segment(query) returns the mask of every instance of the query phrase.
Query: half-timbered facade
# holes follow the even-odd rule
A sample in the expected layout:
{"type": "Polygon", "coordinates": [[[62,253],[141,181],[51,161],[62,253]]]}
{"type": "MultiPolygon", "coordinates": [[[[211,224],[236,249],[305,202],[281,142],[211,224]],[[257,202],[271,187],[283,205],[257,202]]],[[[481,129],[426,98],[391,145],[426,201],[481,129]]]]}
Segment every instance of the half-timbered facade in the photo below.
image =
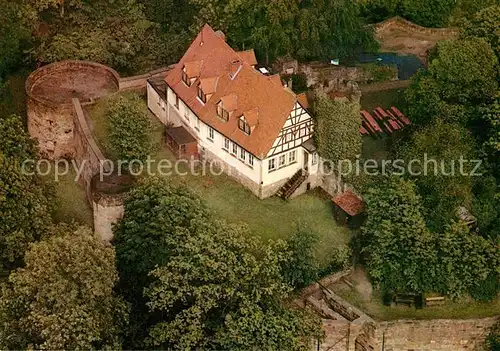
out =
{"type": "Polygon", "coordinates": [[[230,48],[222,34],[205,25],[178,64],[168,73],[164,80],[149,80],[148,85],[148,107],[168,127],[183,127],[197,140],[199,157],[217,162],[225,172],[237,179],[259,197],[264,198],[274,194],[299,172],[303,175],[300,180],[305,182],[318,171],[318,159],[312,140],[314,123],[308,112],[306,98],[298,96],[282,85],[279,75],[267,76],[255,69],[256,61],[253,50],[237,52],[230,48]]]}

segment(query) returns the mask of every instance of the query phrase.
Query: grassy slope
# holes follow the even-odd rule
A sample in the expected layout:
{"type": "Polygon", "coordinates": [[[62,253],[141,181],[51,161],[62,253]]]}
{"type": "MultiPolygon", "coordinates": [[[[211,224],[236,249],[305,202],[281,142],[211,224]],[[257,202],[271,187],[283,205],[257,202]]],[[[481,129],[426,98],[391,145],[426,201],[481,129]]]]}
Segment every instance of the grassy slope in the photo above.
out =
{"type": "Polygon", "coordinates": [[[394,307],[384,306],[381,302],[382,300],[380,292],[375,291],[370,301],[364,301],[359,293],[355,290],[350,288],[346,285],[335,285],[334,291],[345,299],[358,307],[372,317],[378,320],[417,319],[457,319],[480,318],[500,315],[500,297],[491,303],[486,303],[478,302],[468,298],[457,301],[447,300],[445,304],[441,306],[434,306],[421,309],[411,308],[404,306],[398,306],[394,307]]]}

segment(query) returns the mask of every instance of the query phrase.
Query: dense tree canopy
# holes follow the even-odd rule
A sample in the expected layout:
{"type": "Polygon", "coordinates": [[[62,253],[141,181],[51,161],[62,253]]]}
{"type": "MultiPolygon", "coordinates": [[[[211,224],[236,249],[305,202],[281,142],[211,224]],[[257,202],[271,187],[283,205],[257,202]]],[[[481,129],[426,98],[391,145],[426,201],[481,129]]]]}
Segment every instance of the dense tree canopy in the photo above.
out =
{"type": "Polygon", "coordinates": [[[11,267],[21,260],[29,243],[38,240],[44,233],[50,224],[50,192],[42,183],[40,177],[33,173],[34,163],[37,159],[35,144],[24,130],[20,117],[12,115],[6,118],[0,119],[0,237],[0,261],[3,268],[11,267]],[[26,163],[27,167],[23,168],[23,163],[30,160],[30,163],[26,163]]]}
{"type": "Polygon", "coordinates": [[[498,88],[497,78],[498,68],[498,61],[493,51],[488,43],[481,39],[472,38],[466,39],[449,41],[438,44],[436,52],[431,58],[431,62],[427,71],[422,71],[412,78],[412,84],[406,92],[409,114],[413,121],[420,125],[424,125],[432,121],[433,117],[437,117],[448,122],[467,124],[474,114],[471,108],[477,105],[490,102],[495,96],[498,88]]]}
{"type": "Polygon", "coordinates": [[[8,283],[3,289],[0,301],[0,317],[2,321],[0,332],[0,343],[3,349],[76,349],[119,348],[121,344],[120,335],[127,320],[127,308],[124,302],[114,294],[113,289],[117,279],[113,249],[107,246],[88,229],[81,228],[72,233],[67,231],[64,235],[57,235],[32,245],[27,252],[25,260],[26,266],[11,273],[8,283]]]}
{"type": "Polygon", "coordinates": [[[464,24],[464,32],[465,36],[469,36],[483,38],[489,43],[499,59],[500,59],[500,3],[497,3],[497,5],[485,8],[480,11],[469,21],[464,24]]]}
{"type": "MultiPolygon", "coordinates": [[[[133,328],[144,330],[150,327],[149,336],[146,341],[149,346],[182,349],[208,348],[213,349],[272,349],[282,344],[288,349],[297,349],[318,331],[316,323],[310,321],[308,317],[285,306],[284,301],[290,289],[282,277],[282,266],[289,257],[279,252],[287,252],[282,243],[265,246],[256,241],[245,226],[230,225],[213,219],[200,199],[188,190],[171,186],[162,179],[150,179],[135,189],[125,204],[125,213],[115,230],[115,245],[122,289],[127,289],[128,299],[132,302],[133,312],[141,315],[132,317],[133,328]],[[144,287],[145,297],[141,296],[144,287]]],[[[134,338],[138,338],[142,332],[132,331],[134,338]]]]}
{"type": "Polygon", "coordinates": [[[281,264],[287,258],[278,253],[284,249],[279,246],[264,247],[253,238],[245,227],[229,225],[223,222],[213,223],[198,223],[194,230],[177,229],[178,235],[181,239],[175,251],[165,266],[158,268],[151,273],[155,280],[145,293],[149,300],[148,305],[154,313],[162,312],[165,317],[151,328],[149,341],[152,345],[183,350],[190,349],[232,350],[275,349],[297,350],[308,344],[317,329],[317,325],[306,319],[304,315],[281,305],[283,300],[287,297],[288,288],[281,275],[281,264]]]}
{"type": "Polygon", "coordinates": [[[142,99],[136,94],[116,95],[105,101],[107,129],[108,136],[111,152],[116,159],[127,161],[137,160],[144,161],[154,148],[152,139],[153,129],[148,112],[147,107],[142,99]]]}
{"type": "Polygon", "coordinates": [[[419,193],[423,200],[424,211],[428,225],[434,230],[441,231],[447,223],[455,218],[458,207],[463,206],[471,208],[473,178],[470,174],[476,166],[469,160],[474,160],[475,146],[469,132],[464,128],[457,125],[444,123],[436,119],[435,123],[415,133],[410,141],[402,151],[402,155],[408,164],[414,160],[413,173],[414,179],[419,193]]]}
{"type": "Polygon", "coordinates": [[[364,198],[367,205],[367,212],[368,218],[363,228],[363,235],[366,241],[364,251],[368,258],[368,271],[374,282],[384,289],[402,293],[413,292],[425,292],[433,289],[432,268],[436,263],[436,258],[432,251],[433,240],[432,235],[426,227],[421,211],[420,198],[417,194],[413,183],[395,177],[386,180],[368,191],[364,198]]]}
{"type": "Polygon", "coordinates": [[[353,160],[357,155],[361,153],[361,136],[359,132],[361,124],[360,109],[359,105],[345,101],[334,101],[324,94],[318,94],[314,106],[314,111],[317,123],[316,139],[320,156],[325,159],[334,162],[342,160],[353,160]]]}

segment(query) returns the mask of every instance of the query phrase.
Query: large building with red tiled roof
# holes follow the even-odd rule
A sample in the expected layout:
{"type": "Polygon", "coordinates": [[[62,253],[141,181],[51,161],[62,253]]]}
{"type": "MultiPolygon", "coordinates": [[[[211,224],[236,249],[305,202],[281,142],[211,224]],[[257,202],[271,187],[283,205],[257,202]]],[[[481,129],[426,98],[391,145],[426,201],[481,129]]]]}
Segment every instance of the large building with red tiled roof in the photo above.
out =
{"type": "MultiPolygon", "coordinates": [[[[254,50],[235,51],[226,43],[224,34],[213,30],[209,25],[205,25],[201,30],[179,62],[167,74],[164,80],[148,81],[148,104],[151,111],[168,127],[184,127],[198,142],[198,153],[201,158],[215,161],[228,173],[236,178],[261,198],[274,194],[299,172],[305,175],[305,184],[309,176],[317,173],[317,155],[312,142],[313,122],[304,105],[307,100],[297,96],[283,85],[279,75],[267,76],[255,68],[257,62],[254,50]]],[[[292,184],[292,188],[302,185],[292,184]]]]}

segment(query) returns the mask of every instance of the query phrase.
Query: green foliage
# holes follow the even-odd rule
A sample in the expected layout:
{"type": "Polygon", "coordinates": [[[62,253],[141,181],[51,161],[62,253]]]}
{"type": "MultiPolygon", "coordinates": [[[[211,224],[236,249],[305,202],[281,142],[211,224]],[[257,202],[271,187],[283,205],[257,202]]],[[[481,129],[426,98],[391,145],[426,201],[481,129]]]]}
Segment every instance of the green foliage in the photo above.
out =
{"type": "Polygon", "coordinates": [[[366,63],[360,65],[367,76],[369,77],[370,81],[376,82],[380,82],[392,80],[398,78],[398,72],[397,67],[394,66],[380,65],[376,63],[366,63]]]}
{"type": "Polygon", "coordinates": [[[76,0],[65,2],[50,0],[44,1],[24,0],[23,17],[28,26],[32,26],[36,33],[39,26],[44,27],[50,26],[50,30],[35,36],[36,43],[31,55],[37,60],[45,63],[69,59],[91,60],[112,66],[122,72],[128,73],[148,68],[155,63],[155,58],[158,42],[156,38],[158,27],[144,16],[143,7],[135,1],[119,0],[111,2],[87,1],[76,0]]]}
{"type": "Polygon", "coordinates": [[[398,15],[425,27],[440,27],[447,26],[448,21],[456,6],[456,0],[367,0],[364,5],[363,14],[372,22],[378,22],[387,18],[398,15]]]}
{"type": "Polygon", "coordinates": [[[36,161],[36,148],[34,143],[25,132],[19,117],[14,115],[0,120],[0,218],[0,262],[3,268],[11,267],[20,262],[30,242],[38,240],[47,229],[50,224],[50,198],[49,189],[44,187],[40,178],[32,172],[34,163],[28,164],[27,168],[22,167],[24,161],[29,160],[36,161]]]}
{"type": "Polygon", "coordinates": [[[297,229],[287,241],[288,247],[290,251],[291,255],[290,259],[285,262],[283,269],[283,275],[286,282],[295,287],[305,287],[312,283],[318,278],[319,266],[315,258],[316,245],[318,244],[318,235],[306,226],[299,224],[297,229]]]}
{"type": "Polygon", "coordinates": [[[106,101],[106,108],[107,130],[110,147],[114,156],[118,159],[128,161],[137,160],[144,161],[151,153],[154,149],[152,138],[153,128],[148,113],[147,107],[142,99],[136,94],[121,94],[112,97],[106,101]]]}
{"type": "Polygon", "coordinates": [[[465,39],[442,42],[437,45],[437,54],[429,66],[429,71],[442,90],[442,98],[446,101],[452,103],[473,103],[491,100],[495,96],[498,86],[496,80],[498,72],[497,65],[498,61],[489,44],[482,39],[465,39]]]}
{"type": "Polygon", "coordinates": [[[162,313],[165,318],[151,328],[149,342],[154,347],[178,349],[241,350],[258,350],[276,349],[297,350],[305,348],[319,328],[315,322],[304,319],[304,315],[282,305],[282,301],[286,298],[289,289],[281,277],[281,266],[286,257],[279,253],[284,250],[283,243],[267,246],[263,246],[255,240],[245,227],[204,220],[191,230],[176,228],[175,235],[181,238],[175,251],[165,265],[154,270],[151,274],[155,279],[151,286],[145,289],[145,293],[149,300],[148,305],[153,313],[162,313]]]}
{"type": "Polygon", "coordinates": [[[114,261],[114,252],[96,237],[87,228],[81,228],[73,232],[57,235],[32,245],[26,254],[25,260],[26,266],[11,273],[8,284],[3,288],[0,303],[0,317],[2,321],[2,328],[0,332],[0,343],[3,349],[73,349],[120,348],[120,335],[127,318],[127,308],[123,301],[114,295],[113,290],[117,277],[114,261]]]}
{"type": "MultiPolygon", "coordinates": [[[[434,288],[440,292],[455,297],[462,296],[474,288],[485,287],[484,284],[490,274],[497,276],[494,270],[498,266],[500,257],[498,252],[493,243],[478,235],[470,233],[469,229],[465,223],[457,223],[456,222],[447,226],[442,234],[438,235],[436,243],[438,264],[434,267],[438,281],[434,288]]],[[[496,289],[492,297],[496,296],[496,289]]]]}
{"type": "Polygon", "coordinates": [[[437,120],[433,124],[415,133],[401,153],[407,164],[413,160],[420,160],[412,165],[413,172],[420,172],[414,178],[419,193],[423,200],[424,211],[427,223],[433,231],[442,231],[445,225],[455,218],[457,208],[461,206],[470,207],[472,199],[472,191],[473,179],[470,175],[475,165],[470,162],[474,157],[475,151],[474,142],[466,129],[457,125],[443,123],[437,120]]]}
{"type": "Polygon", "coordinates": [[[499,59],[500,59],[500,5],[497,0],[493,0],[492,2],[498,2],[495,6],[488,7],[480,11],[469,21],[463,25],[464,33],[467,36],[480,38],[484,38],[489,43],[499,59]]]}
{"type": "Polygon", "coordinates": [[[306,2],[301,2],[297,19],[298,33],[298,41],[295,50],[295,54],[302,60],[318,59],[327,60],[335,58],[352,56],[362,51],[366,52],[378,50],[378,43],[374,40],[372,30],[365,26],[360,16],[360,7],[359,2],[343,0],[328,0],[324,1],[318,0],[313,0],[306,2]]]}
{"type": "Polygon", "coordinates": [[[338,101],[334,101],[323,94],[319,94],[314,104],[314,110],[317,122],[316,136],[319,153],[324,159],[334,162],[341,160],[353,160],[357,155],[361,154],[361,149],[362,143],[359,131],[361,124],[359,105],[348,102],[338,101]]]}
{"type": "Polygon", "coordinates": [[[201,200],[187,189],[172,187],[162,179],[153,178],[146,181],[133,190],[125,204],[125,215],[115,228],[115,244],[117,255],[117,266],[120,273],[120,285],[133,305],[132,327],[136,329],[131,337],[138,338],[143,330],[150,327],[147,345],[158,348],[191,349],[201,348],[208,349],[276,349],[280,345],[287,349],[298,349],[302,342],[307,342],[317,331],[317,324],[307,316],[283,305],[283,300],[288,296],[289,286],[283,281],[281,268],[287,258],[283,242],[265,247],[256,241],[245,226],[230,225],[213,220],[201,200]],[[145,309],[142,293],[143,287],[149,310],[145,309]]]}
{"type": "Polygon", "coordinates": [[[297,94],[299,94],[308,91],[307,80],[306,75],[298,73],[300,74],[283,75],[282,78],[284,80],[288,83],[291,78],[292,82],[292,90],[297,94]]]}
{"type": "Polygon", "coordinates": [[[175,227],[190,228],[192,222],[209,217],[207,210],[199,198],[186,188],[175,188],[168,184],[165,180],[153,178],[142,183],[131,191],[124,205],[124,215],[115,228],[114,233],[114,244],[116,251],[118,269],[120,276],[120,281],[130,293],[136,291],[140,294],[149,281],[147,277],[148,273],[158,265],[162,266],[166,264],[179,239],[176,236],[175,227]]]}
{"type": "Polygon", "coordinates": [[[452,13],[456,5],[456,0],[402,0],[401,5],[404,17],[416,23],[426,27],[439,27],[446,26],[450,16],[452,13]]]}
{"type": "Polygon", "coordinates": [[[29,34],[21,24],[19,16],[19,9],[17,4],[13,2],[5,0],[0,0],[0,6],[2,10],[0,13],[0,51],[2,54],[0,57],[0,81],[6,77],[14,68],[19,66],[22,59],[22,52],[24,48],[24,44],[29,34]]]}
{"type": "Polygon", "coordinates": [[[377,49],[377,44],[370,29],[366,28],[359,14],[359,4],[353,1],[337,0],[298,2],[287,0],[268,2],[261,0],[256,0],[244,2],[231,0],[190,0],[201,9],[197,17],[198,26],[206,22],[217,28],[225,31],[231,45],[241,48],[254,48],[259,56],[267,63],[279,56],[292,55],[302,60],[315,59],[327,60],[336,57],[350,56],[361,51],[368,51],[377,49]]]}
{"type": "Polygon", "coordinates": [[[436,263],[436,256],[432,253],[433,239],[431,234],[426,227],[421,211],[420,198],[417,194],[415,186],[412,182],[393,177],[371,188],[364,197],[367,207],[368,218],[362,229],[365,243],[363,251],[367,256],[368,264],[368,271],[374,282],[385,290],[390,290],[400,293],[410,293],[430,291],[434,288],[432,268],[436,263]]]}
{"type": "Polygon", "coordinates": [[[491,329],[489,334],[486,340],[486,343],[490,351],[499,351],[500,349],[500,321],[499,321],[495,323],[495,324],[491,329]]]}

